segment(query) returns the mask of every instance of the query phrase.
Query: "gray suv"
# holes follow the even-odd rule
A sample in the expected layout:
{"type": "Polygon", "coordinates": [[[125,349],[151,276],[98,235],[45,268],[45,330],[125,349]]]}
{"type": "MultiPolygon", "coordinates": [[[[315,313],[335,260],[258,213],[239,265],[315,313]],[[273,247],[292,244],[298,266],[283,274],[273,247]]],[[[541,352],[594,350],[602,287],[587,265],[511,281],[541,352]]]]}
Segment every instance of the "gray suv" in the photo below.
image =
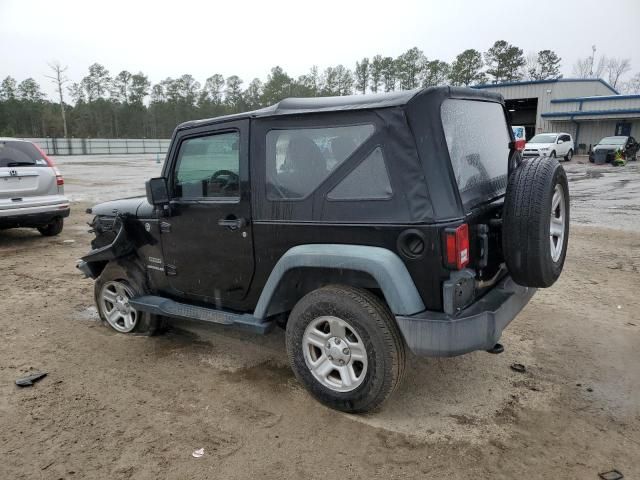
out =
{"type": "Polygon", "coordinates": [[[69,200],[64,196],[64,180],[58,169],[42,150],[32,142],[10,138],[0,138],[0,229],[21,227],[36,228],[43,236],[53,236],[62,232],[64,219],[70,212],[69,200]]]}

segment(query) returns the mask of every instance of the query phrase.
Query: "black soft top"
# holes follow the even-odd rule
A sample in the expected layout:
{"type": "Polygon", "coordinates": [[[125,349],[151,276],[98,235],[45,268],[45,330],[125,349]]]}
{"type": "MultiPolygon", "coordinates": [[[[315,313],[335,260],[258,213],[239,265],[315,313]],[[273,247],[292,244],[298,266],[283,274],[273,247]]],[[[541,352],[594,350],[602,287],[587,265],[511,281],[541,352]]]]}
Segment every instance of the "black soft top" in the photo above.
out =
{"type": "Polygon", "coordinates": [[[232,120],[271,117],[286,115],[353,110],[366,110],[407,105],[419,97],[427,97],[431,96],[442,97],[471,98],[488,101],[503,102],[503,97],[499,94],[486,91],[468,88],[443,86],[444,87],[429,87],[410,90],[361,95],[335,96],[331,97],[287,98],[273,105],[257,110],[205,119],[190,121],[178,125],[177,130],[185,129],[232,120]]]}
{"type": "MultiPolygon", "coordinates": [[[[268,197],[266,188],[256,188],[251,193],[254,219],[273,221],[320,221],[358,223],[365,222],[389,222],[417,224],[458,220],[466,215],[451,164],[441,114],[441,105],[448,99],[471,100],[498,103],[505,109],[502,95],[476,89],[456,87],[430,87],[428,88],[379,94],[310,98],[288,98],[276,104],[259,110],[183,123],[177,129],[174,135],[189,135],[188,130],[207,126],[248,119],[252,120],[252,155],[260,159],[275,158],[268,153],[267,136],[269,131],[280,128],[332,126],[366,121],[377,125],[375,132],[337,169],[318,186],[306,200],[273,199],[268,197]],[[326,201],[326,194],[376,146],[383,146],[390,170],[391,187],[397,194],[388,201],[326,201]]],[[[253,162],[252,174],[255,185],[267,185],[267,161],[253,162]]],[[[168,176],[169,163],[165,163],[164,173],[168,176]]]]}

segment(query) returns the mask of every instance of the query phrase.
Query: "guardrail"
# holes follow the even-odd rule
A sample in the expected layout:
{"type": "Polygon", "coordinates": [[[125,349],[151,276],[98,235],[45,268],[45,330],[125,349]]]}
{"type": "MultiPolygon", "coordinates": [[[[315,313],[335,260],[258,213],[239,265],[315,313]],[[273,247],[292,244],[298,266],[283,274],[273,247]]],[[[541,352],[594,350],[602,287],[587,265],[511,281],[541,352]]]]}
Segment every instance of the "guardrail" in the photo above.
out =
{"type": "Polygon", "coordinates": [[[166,154],[170,144],[170,139],[97,139],[75,138],[66,139],[64,138],[26,138],[24,139],[35,143],[44,150],[47,155],[81,155],[104,154],[104,155],[115,154],[121,155],[126,154],[166,154]]]}

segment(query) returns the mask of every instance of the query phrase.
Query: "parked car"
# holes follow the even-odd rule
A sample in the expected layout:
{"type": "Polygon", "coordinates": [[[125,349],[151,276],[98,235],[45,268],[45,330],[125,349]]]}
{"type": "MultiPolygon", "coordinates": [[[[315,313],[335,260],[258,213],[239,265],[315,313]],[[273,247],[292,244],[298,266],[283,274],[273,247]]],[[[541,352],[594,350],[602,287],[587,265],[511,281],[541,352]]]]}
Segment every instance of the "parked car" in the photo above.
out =
{"type": "Polygon", "coordinates": [[[567,161],[570,161],[574,153],[574,143],[570,134],[564,133],[542,133],[536,135],[526,143],[523,153],[523,157],[543,157],[562,158],[567,161]]]}
{"type": "Polygon", "coordinates": [[[93,248],[77,265],[95,284],[94,296],[101,320],[118,332],[143,335],[157,333],[170,318],[195,319],[265,333],[275,324],[285,327],[289,362],[298,380],[322,403],[345,412],[364,412],[377,407],[396,389],[404,374],[407,348],[416,355],[453,356],[479,350],[501,352],[500,335],[538,288],[553,285],[563,269],[569,233],[569,192],[566,174],[555,158],[521,159],[506,116],[502,96],[476,89],[437,87],[404,92],[325,98],[288,99],[258,111],[184,123],[176,128],[161,176],[147,181],[147,197],[111,201],[92,207],[93,248]]]}
{"type": "Polygon", "coordinates": [[[69,201],[64,195],[64,179],[54,164],[38,146],[30,142],[13,138],[0,138],[0,229],[21,227],[36,228],[43,236],[53,236],[62,232],[64,220],[70,213],[69,201]]]}
{"type": "Polygon", "coordinates": [[[602,152],[606,157],[606,162],[610,163],[614,160],[616,152],[620,151],[626,160],[637,160],[640,148],[640,144],[632,136],[612,136],[601,139],[592,150],[589,155],[589,161],[594,163],[595,161],[596,152],[602,152]]]}

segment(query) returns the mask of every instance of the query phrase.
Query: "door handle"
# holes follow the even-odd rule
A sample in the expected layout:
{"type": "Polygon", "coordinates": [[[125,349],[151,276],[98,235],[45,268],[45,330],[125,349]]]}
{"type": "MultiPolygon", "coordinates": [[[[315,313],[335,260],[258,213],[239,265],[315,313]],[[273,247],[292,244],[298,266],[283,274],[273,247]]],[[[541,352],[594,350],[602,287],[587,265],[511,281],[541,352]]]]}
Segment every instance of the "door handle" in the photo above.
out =
{"type": "Polygon", "coordinates": [[[218,221],[218,225],[229,228],[233,230],[245,227],[247,224],[247,220],[244,218],[227,217],[218,221]]]}

